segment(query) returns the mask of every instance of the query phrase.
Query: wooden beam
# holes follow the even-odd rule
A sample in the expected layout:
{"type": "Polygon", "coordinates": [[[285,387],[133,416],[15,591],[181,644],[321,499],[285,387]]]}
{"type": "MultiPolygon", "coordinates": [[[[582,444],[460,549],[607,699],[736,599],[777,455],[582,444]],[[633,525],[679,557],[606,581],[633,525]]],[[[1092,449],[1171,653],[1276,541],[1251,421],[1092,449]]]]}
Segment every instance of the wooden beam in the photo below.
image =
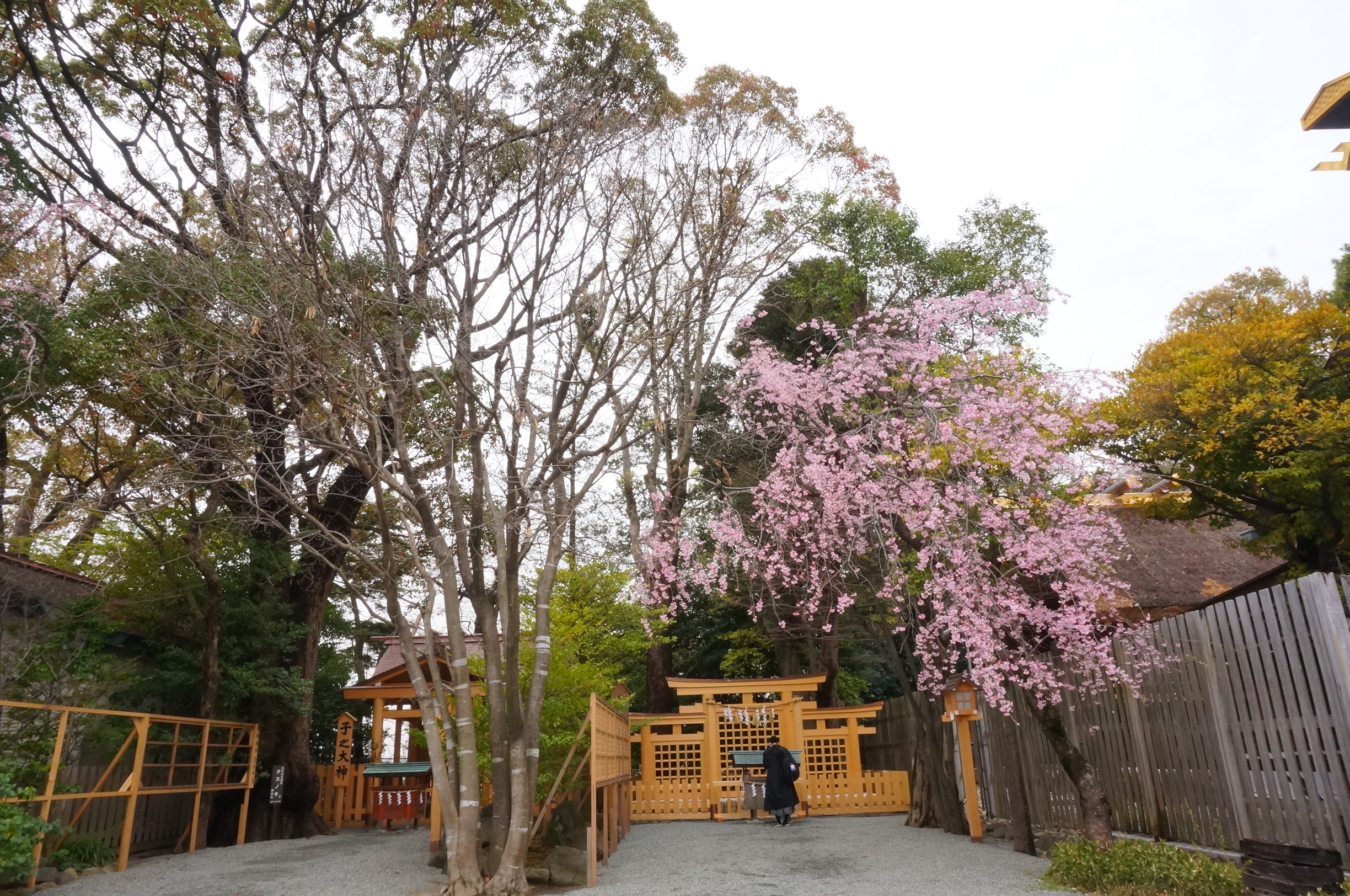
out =
{"type": "Polygon", "coordinates": [[[141,778],[150,724],[149,716],[142,716],[136,720],[137,744],[127,792],[117,866],[119,872],[125,871],[128,863],[134,830],[135,813],[141,786],[141,778]]]}

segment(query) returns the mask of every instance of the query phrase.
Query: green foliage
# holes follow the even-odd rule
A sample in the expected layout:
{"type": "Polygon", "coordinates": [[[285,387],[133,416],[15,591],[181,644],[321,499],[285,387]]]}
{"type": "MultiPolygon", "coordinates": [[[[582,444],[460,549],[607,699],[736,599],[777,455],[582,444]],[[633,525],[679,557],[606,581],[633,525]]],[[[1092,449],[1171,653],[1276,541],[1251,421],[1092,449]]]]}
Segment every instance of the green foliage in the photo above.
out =
{"type": "Polygon", "coordinates": [[[772,642],[760,626],[731,630],[720,637],[732,645],[719,664],[719,670],[725,678],[760,678],[773,676],[775,672],[774,651],[772,642]]]}
{"type": "Polygon", "coordinates": [[[630,579],[629,573],[598,563],[591,563],[559,569],[551,599],[551,619],[555,649],[552,668],[556,670],[560,659],[594,666],[599,672],[625,684],[635,694],[644,684],[648,626],[659,628],[660,624],[654,613],[629,598],[627,590],[630,579]]]}
{"type": "Polygon", "coordinates": [[[1091,842],[1076,838],[1057,843],[1050,852],[1050,865],[1044,877],[1049,882],[1107,896],[1241,896],[1243,889],[1240,865],[1219,861],[1163,843],[1133,840],[1114,840],[1106,850],[1091,842]]]}
{"type": "MultiPolygon", "coordinates": [[[[351,619],[340,612],[335,604],[330,603],[326,610],[313,689],[310,736],[310,753],[314,762],[324,764],[332,762],[336,743],[336,717],[345,711],[357,719],[353,736],[353,762],[358,764],[368,761],[373,703],[368,700],[345,700],[342,695],[342,689],[355,680],[356,663],[355,646],[356,627],[351,619]]],[[[369,669],[378,658],[380,643],[370,641],[371,636],[393,634],[392,626],[379,621],[362,619],[360,625],[366,649],[363,664],[369,669]]]]}
{"type": "MultiPolygon", "coordinates": [[[[956,295],[995,287],[999,282],[1018,281],[1043,282],[1053,253],[1045,230],[1030,207],[1004,204],[989,196],[962,215],[958,239],[934,247],[918,233],[919,223],[913,211],[869,198],[851,198],[843,201],[827,194],[812,213],[813,242],[826,254],[795,263],[765,288],[749,329],[731,349],[737,357],[746,354],[746,338],[759,338],[775,346],[788,357],[800,358],[814,341],[828,352],[833,341],[822,328],[811,325],[818,320],[844,329],[865,312],[920,300],[925,296],[956,295]]],[[[1019,337],[1035,332],[1038,320],[1018,318],[1001,324],[1010,336],[1019,337]]]]}
{"type": "Polygon", "coordinates": [[[664,633],[672,642],[673,668],[677,675],[696,678],[716,678],[725,677],[722,668],[727,656],[735,647],[735,641],[727,636],[751,638],[753,636],[732,636],[736,632],[749,629],[763,630],[761,626],[751,618],[746,609],[729,597],[720,593],[712,595],[699,588],[691,596],[690,600],[675,611],[664,633]]]}
{"type": "MultiPolygon", "coordinates": [[[[132,662],[111,651],[108,638],[114,633],[106,612],[107,597],[99,593],[67,601],[48,615],[26,619],[9,616],[0,621],[0,700],[65,705],[87,705],[101,703],[134,679],[132,662]]],[[[19,785],[42,785],[54,742],[58,716],[44,711],[4,709],[0,714],[5,729],[3,756],[11,762],[9,773],[19,785]]],[[[92,751],[117,736],[115,723],[105,717],[84,717],[73,721],[67,743],[79,742],[92,751]]]]}
{"type": "Polygon", "coordinates": [[[1343,310],[1350,310],[1350,243],[1342,247],[1342,255],[1338,258],[1333,260],[1334,270],[1333,284],[1330,296],[1330,301],[1343,310]]]}
{"type": "Polygon", "coordinates": [[[79,868],[107,865],[116,859],[116,852],[106,844],[98,840],[85,837],[70,837],[62,844],[61,848],[52,854],[50,860],[54,866],[63,869],[72,867],[79,868]]]}
{"type": "Polygon", "coordinates": [[[1165,336],[1143,348],[1133,368],[1121,374],[1122,393],[1104,404],[1104,416],[1117,427],[1106,442],[1109,451],[1148,472],[1180,478],[1190,484],[1193,495],[1185,508],[1188,515],[1246,522],[1255,528],[1262,544],[1305,568],[1337,572],[1350,545],[1350,483],[1345,474],[1350,438],[1350,317],[1322,294],[1269,268],[1233,274],[1217,287],[1188,297],[1172,313],[1165,336]]]}
{"type": "Polygon", "coordinates": [[[846,669],[842,668],[838,671],[835,685],[840,704],[846,706],[860,705],[865,702],[864,696],[868,689],[869,683],[867,679],[846,669]]]}
{"type": "MultiPolygon", "coordinates": [[[[44,822],[21,805],[12,803],[0,803],[0,882],[21,880],[32,872],[35,847],[43,836],[61,831],[61,826],[54,822],[44,822]]],[[[16,763],[7,758],[0,760],[0,800],[32,798],[36,792],[33,788],[19,786],[15,781],[16,763]]]]}
{"type": "MultiPolygon", "coordinates": [[[[186,522],[170,509],[155,515],[142,515],[138,530],[110,528],[86,555],[89,569],[106,584],[104,590],[115,609],[118,623],[145,636],[145,674],[121,695],[127,705],[155,706],[161,712],[197,716],[203,687],[202,653],[205,603],[209,597],[202,578],[189,559],[178,536],[186,522]]],[[[221,581],[219,654],[220,682],[215,715],[220,718],[241,718],[254,709],[263,709],[283,719],[303,710],[310,691],[299,670],[283,661],[299,633],[281,594],[280,584],[290,570],[287,546],[253,541],[231,523],[209,526],[204,543],[221,581]]]]}

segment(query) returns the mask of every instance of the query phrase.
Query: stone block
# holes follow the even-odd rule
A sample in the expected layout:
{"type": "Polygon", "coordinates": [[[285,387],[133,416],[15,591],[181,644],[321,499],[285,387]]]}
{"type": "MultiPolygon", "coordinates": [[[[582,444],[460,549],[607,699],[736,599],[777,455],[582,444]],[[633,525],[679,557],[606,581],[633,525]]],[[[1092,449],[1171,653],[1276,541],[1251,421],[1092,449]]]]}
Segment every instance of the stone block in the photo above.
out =
{"type": "Polygon", "coordinates": [[[38,884],[55,882],[58,871],[55,867],[49,866],[44,866],[37,869],[36,876],[36,881],[38,884]]]}
{"type": "Polygon", "coordinates": [[[78,879],[79,875],[77,871],[73,869],[67,869],[59,872],[55,878],[55,882],[59,885],[70,883],[78,879]]]}
{"type": "Polygon", "coordinates": [[[584,886],[587,882],[588,866],[585,851],[560,845],[555,848],[544,866],[549,871],[551,884],[561,886],[584,886]]]}
{"type": "Polygon", "coordinates": [[[527,881],[533,884],[548,884],[551,880],[551,874],[548,868],[532,868],[526,867],[526,877],[527,881]]]}

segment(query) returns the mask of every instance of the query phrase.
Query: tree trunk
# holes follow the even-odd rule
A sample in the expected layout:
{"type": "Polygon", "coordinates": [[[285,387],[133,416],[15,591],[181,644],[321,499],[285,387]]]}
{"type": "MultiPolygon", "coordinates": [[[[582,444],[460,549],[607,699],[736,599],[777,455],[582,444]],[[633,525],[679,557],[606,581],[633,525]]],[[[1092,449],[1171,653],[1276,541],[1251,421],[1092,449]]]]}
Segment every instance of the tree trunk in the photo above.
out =
{"type": "MultiPolygon", "coordinates": [[[[911,780],[912,790],[924,800],[919,812],[911,811],[906,824],[917,827],[941,827],[946,833],[969,834],[969,829],[956,784],[952,750],[947,748],[946,725],[941,722],[937,704],[929,695],[913,692],[906,696],[910,703],[915,723],[915,757],[911,780]]],[[[916,807],[920,801],[916,797],[912,802],[916,807]]]]}
{"type": "Polygon", "coordinates": [[[817,653],[816,674],[823,673],[827,678],[818,686],[816,700],[818,708],[832,708],[840,705],[837,689],[837,681],[839,670],[839,639],[833,636],[826,636],[821,639],[817,653]]]}
{"type": "MultiPolygon", "coordinates": [[[[315,515],[320,525],[305,541],[301,567],[288,583],[286,595],[294,621],[303,627],[303,633],[294,645],[294,662],[304,681],[313,683],[317,670],[320,638],[329,596],[336,572],[346,556],[345,542],[370,488],[368,479],[358,467],[349,464],[342,470],[328,490],[322,506],[315,515]]],[[[310,760],[311,709],[307,708],[293,718],[278,721],[270,761],[272,765],[286,765],[286,774],[282,806],[288,820],[284,827],[292,837],[309,837],[316,833],[329,833],[328,827],[313,810],[319,795],[319,781],[310,760]]]]}
{"type": "Polygon", "coordinates": [[[1084,834],[1087,839],[1104,847],[1112,841],[1111,808],[1101,781],[1096,771],[1069,736],[1058,703],[1039,707],[1033,699],[1026,702],[1049,741],[1066,773],[1078,791],[1080,807],[1084,822],[1084,834]]]}
{"type": "Polygon", "coordinates": [[[667,680],[673,673],[673,646],[668,642],[659,642],[650,645],[647,652],[646,673],[647,697],[647,712],[652,713],[672,713],[677,711],[674,693],[667,680]]]}
{"type": "Polygon", "coordinates": [[[1022,746],[1020,728],[1015,728],[1013,736],[1014,749],[1011,756],[1005,756],[1004,766],[1009,782],[1011,832],[1014,851],[1032,856],[1036,855],[1035,838],[1030,816],[1024,769],[1024,752],[1022,746]]]}

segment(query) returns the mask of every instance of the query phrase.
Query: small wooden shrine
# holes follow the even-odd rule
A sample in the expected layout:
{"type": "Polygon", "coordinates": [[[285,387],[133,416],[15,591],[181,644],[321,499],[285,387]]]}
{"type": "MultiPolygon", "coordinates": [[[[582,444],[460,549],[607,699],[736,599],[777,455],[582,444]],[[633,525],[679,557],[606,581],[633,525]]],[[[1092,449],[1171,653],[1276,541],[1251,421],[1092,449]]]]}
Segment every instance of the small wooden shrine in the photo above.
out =
{"type": "Polygon", "coordinates": [[[760,679],[667,679],[678,698],[694,698],[677,713],[631,716],[641,728],[632,737],[640,752],[634,786],[633,819],[638,820],[671,820],[681,818],[750,818],[752,801],[747,800],[746,769],[754,755],[767,747],[769,736],[777,735],[784,747],[801,756],[803,774],[796,785],[808,814],[854,814],[909,810],[908,773],[901,771],[866,771],[862,766],[860,738],[875,733],[874,720],[884,704],[826,708],[817,708],[816,693],[825,675],[760,679]]]}
{"type": "MultiPolygon", "coordinates": [[[[432,850],[437,848],[440,832],[440,818],[427,749],[408,734],[424,730],[407,663],[396,635],[382,638],[386,648],[370,677],[361,683],[343,689],[343,697],[349,700],[371,700],[372,705],[370,762],[363,766],[344,765],[340,758],[335,765],[321,770],[322,801],[321,813],[337,828],[347,823],[410,822],[415,826],[421,818],[430,820],[432,850]],[[393,721],[392,737],[386,736],[386,723],[393,721]]],[[[430,653],[425,636],[414,639],[424,676],[430,677],[430,653]]],[[[441,677],[450,680],[450,665],[443,646],[438,642],[435,659],[441,677]]],[[[481,652],[481,636],[465,635],[471,652],[481,652]]],[[[339,729],[339,753],[342,747],[343,732],[339,729]]]]}

